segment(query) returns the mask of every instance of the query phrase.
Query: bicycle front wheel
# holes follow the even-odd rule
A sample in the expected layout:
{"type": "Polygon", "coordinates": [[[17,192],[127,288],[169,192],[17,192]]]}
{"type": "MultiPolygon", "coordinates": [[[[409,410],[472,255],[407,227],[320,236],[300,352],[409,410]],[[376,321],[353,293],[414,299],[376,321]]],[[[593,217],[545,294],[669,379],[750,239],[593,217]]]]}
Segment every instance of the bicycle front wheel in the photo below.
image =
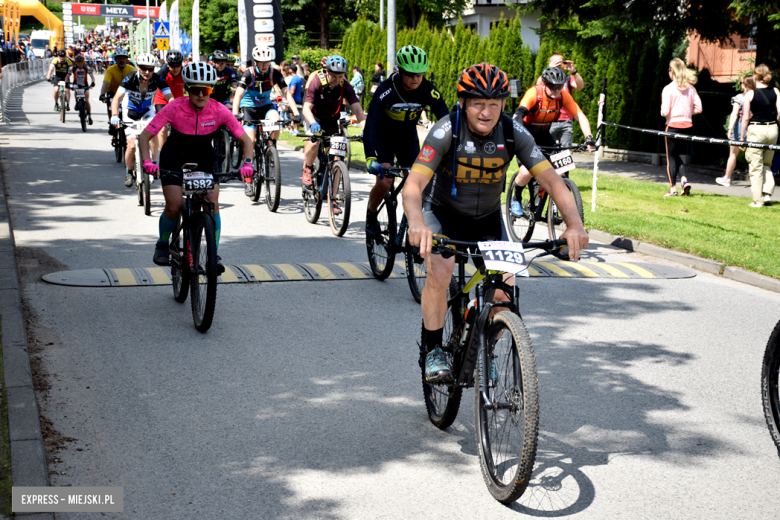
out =
{"type": "Polygon", "coordinates": [[[427,267],[424,260],[420,256],[418,247],[411,246],[408,240],[408,234],[405,241],[405,258],[407,279],[413,298],[417,303],[421,303],[421,297],[427,276],[427,267]]]}
{"type": "Polygon", "coordinates": [[[780,389],[779,385],[780,375],[780,321],[770,336],[765,352],[763,362],[761,383],[763,407],[766,421],[771,435],[774,442],[780,451],[780,389]]]}
{"type": "MultiPolygon", "coordinates": [[[[457,415],[462,395],[462,387],[449,383],[436,384],[427,382],[425,378],[425,346],[421,344],[420,363],[422,374],[422,383],[425,402],[429,420],[438,428],[445,429],[453,423],[457,415]]],[[[457,343],[462,323],[462,317],[458,305],[449,305],[445,317],[445,323],[443,329],[443,347],[453,352],[457,343]]],[[[458,285],[456,281],[452,280],[448,289],[448,299],[458,292],[458,285]]]]}
{"type": "Polygon", "coordinates": [[[125,142],[124,129],[118,129],[117,134],[115,138],[116,140],[114,149],[115,153],[115,158],[117,163],[121,163],[124,157],[124,144],[125,142]]]}
{"type": "Polygon", "coordinates": [[[87,119],[86,108],[82,102],[79,109],[79,114],[81,125],[82,131],[85,132],[87,131],[87,119]]]}
{"type": "Polygon", "coordinates": [[[255,148],[255,160],[254,173],[251,180],[252,190],[252,194],[250,198],[253,202],[257,202],[259,199],[262,192],[263,180],[263,176],[265,172],[265,167],[263,163],[263,155],[259,152],[259,148],[255,148]]]}
{"type": "Polygon", "coordinates": [[[536,452],[539,422],[538,382],[534,354],[529,335],[520,316],[503,310],[494,316],[487,329],[487,366],[482,366],[484,362],[483,356],[479,355],[474,390],[475,434],[483,477],[492,496],[497,500],[505,504],[513,502],[523,494],[531,477],[536,452]],[[493,403],[489,410],[483,398],[483,391],[493,403]]]}
{"type": "Polygon", "coordinates": [[[144,212],[147,216],[151,215],[151,203],[150,199],[151,183],[151,176],[144,172],[142,175],[143,180],[144,202],[144,212]]]}
{"type": "Polygon", "coordinates": [[[377,217],[379,232],[378,236],[370,236],[366,232],[366,244],[369,263],[373,274],[379,280],[383,280],[387,278],[392,271],[395,260],[395,251],[394,246],[396,239],[397,230],[395,208],[393,201],[389,193],[385,193],[384,202],[378,209],[377,217]]]}
{"type": "MultiPolygon", "coordinates": [[[[347,140],[347,147],[346,154],[343,161],[346,166],[347,172],[351,166],[351,141],[347,140]]],[[[349,138],[348,128],[342,128],[342,136],[349,138]]]]}
{"type": "Polygon", "coordinates": [[[65,94],[61,93],[59,98],[60,100],[60,118],[62,123],[65,123],[66,115],[65,117],[66,111],[66,103],[67,103],[66,99],[67,99],[65,94]]]}
{"type": "Polygon", "coordinates": [[[186,301],[189,292],[190,282],[189,268],[186,257],[184,253],[186,249],[185,244],[185,235],[186,231],[182,229],[182,219],[180,217],[172,237],[169,248],[172,253],[171,268],[171,274],[174,296],[175,300],[179,303],[186,301]]]}
{"type": "Polygon", "coordinates": [[[518,188],[515,183],[518,172],[512,178],[506,193],[505,210],[506,221],[509,234],[512,240],[516,242],[528,242],[533,234],[535,225],[534,210],[532,206],[531,190],[529,186],[522,189],[520,205],[523,212],[521,216],[514,215],[511,211],[511,204],[514,199],[515,193],[518,188]]]}
{"type": "Polygon", "coordinates": [[[211,326],[215,309],[217,286],[217,260],[215,226],[213,218],[208,213],[198,212],[193,215],[191,229],[192,238],[191,247],[195,266],[191,274],[191,294],[190,298],[194,323],[197,330],[203,333],[207,331],[211,326]]]}
{"type": "Polygon", "coordinates": [[[136,161],[133,172],[134,177],[134,181],[137,193],[137,200],[139,206],[144,206],[144,199],[143,182],[142,175],[139,171],[140,169],[138,159],[138,154],[136,151],[136,161]]]}
{"type": "Polygon", "coordinates": [[[266,149],[265,156],[265,173],[266,201],[268,208],[271,212],[276,212],[279,206],[281,190],[281,167],[277,150],[275,146],[270,146],[266,149]]]}
{"type": "Polygon", "coordinates": [[[351,208],[351,185],[348,170],[344,162],[337,160],[332,165],[330,173],[331,182],[328,188],[328,199],[329,223],[332,231],[335,236],[342,237],[348,228],[351,208]]]}
{"type": "MultiPolygon", "coordinates": [[[[567,226],[555,202],[549,196],[549,203],[547,215],[548,227],[548,233],[551,240],[555,240],[566,231],[567,226]]],[[[577,186],[570,178],[562,178],[570,192],[575,202],[580,218],[584,224],[584,214],[581,196],[577,186]]]]}

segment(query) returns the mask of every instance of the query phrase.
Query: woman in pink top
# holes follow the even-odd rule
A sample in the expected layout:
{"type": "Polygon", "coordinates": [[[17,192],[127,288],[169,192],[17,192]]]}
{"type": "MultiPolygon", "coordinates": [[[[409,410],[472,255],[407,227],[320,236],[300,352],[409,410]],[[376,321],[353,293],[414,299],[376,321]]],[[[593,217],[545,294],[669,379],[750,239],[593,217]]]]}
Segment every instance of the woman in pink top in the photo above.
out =
{"type": "MultiPolygon", "coordinates": [[[[692,130],[692,116],[702,112],[702,105],[701,100],[696,90],[693,86],[697,81],[696,73],[686,67],[685,63],[677,57],[670,61],[669,75],[672,82],[665,87],[662,94],[661,115],[667,119],[666,131],[682,134],[690,134],[692,130]]],[[[691,187],[684,173],[684,165],[679,154],[684,146],[684,141],[679,142],[665,137],[667,157],[667,169],[670,185],[670,189],[663,197],[678,195],[675,185],[679,174],[683,195],[689,195],[691,187]]]]}

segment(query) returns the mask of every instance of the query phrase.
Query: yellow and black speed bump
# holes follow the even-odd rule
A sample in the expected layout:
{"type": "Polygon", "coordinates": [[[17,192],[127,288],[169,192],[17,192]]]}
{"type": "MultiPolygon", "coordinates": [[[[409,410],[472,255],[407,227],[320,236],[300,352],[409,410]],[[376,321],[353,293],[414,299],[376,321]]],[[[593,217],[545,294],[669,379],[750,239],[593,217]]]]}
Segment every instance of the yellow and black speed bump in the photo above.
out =
{"type": "MultiPolygon", "coordinates": [[[[226,270],[219,278],[219,283],[248,283],[271,282],[349,280],[373,279],[368,262],[340,262],[336,263],[268,264],[226,265],[226,270]]],[[[531,277],[624,279],[669,279],[695,277],[695,271],[668,266],[642,263],[612,262],[582,262],[534,261],[528,269],[531,277]]],[[[165,267],[139,268],[93,269],[55,272],[42,277],[47,282],[59,285],[87,287],[115,287],[167,285],[171,283],[170,268],[165,267]]],[[[389,278],[401,279],[406,277],[404,268],[397,261],[389,278]]],[[[474,274],[474,267],[467,264],[467,275],[474,274]]]]}

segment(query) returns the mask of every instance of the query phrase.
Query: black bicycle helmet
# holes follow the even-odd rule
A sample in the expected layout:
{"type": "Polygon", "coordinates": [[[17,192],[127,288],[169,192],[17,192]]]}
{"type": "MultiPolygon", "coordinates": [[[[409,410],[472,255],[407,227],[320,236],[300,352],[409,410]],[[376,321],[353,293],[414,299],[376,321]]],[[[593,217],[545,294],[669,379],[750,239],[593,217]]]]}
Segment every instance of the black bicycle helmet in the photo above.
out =
{"type": "Polygon", "coordinates": [[[228,61],[228,57],[227,53],[221,50],[215,50],[212,55],[212,61],[228,61]]]}
{"type": "Polygon", "coordinates": [[[59,58],[60,57],[65,57],[66,55],[66,51],[64,50],[59,50],[57,54],[59,58]]]}
{"type": "Polygon", "coordinates": [[[177,50],[172,50],[174,51],[169,51],[166,57],[166,62],[170,65],[181,65],[183,61],[183,56],[181,52],[177,50]]]}
{"type": "Polygon", "coordinates": [[[501,99],[509,97],[510,93],[509,84],[507,75],[496,66],[486,63],[474,64],[469,68],[463,71],[459,79],[457,89],[458,97],[470,98],[493,99],[501,99]]]}
{"type": "Polygon", "coordinates": [[[545,83],[558,86],[559,85],[564,85],[567,79],[565,73],[560,69],[556,67],[547,67],[543,72],[541,76],[542,81],[545,83]]]}

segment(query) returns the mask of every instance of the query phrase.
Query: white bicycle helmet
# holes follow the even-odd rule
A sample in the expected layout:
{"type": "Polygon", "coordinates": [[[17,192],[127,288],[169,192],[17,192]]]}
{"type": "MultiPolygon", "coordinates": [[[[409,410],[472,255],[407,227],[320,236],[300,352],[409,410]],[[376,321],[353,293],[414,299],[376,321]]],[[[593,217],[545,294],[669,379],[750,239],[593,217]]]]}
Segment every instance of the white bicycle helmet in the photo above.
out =
{"type": "Polygon", "coordinates": [[[193,62],[184,67],[182,74],[185,84],[213,85],[217,82],[218,76],[216,69],[207,63],[201,62],[193,62]]]}
{"type": "Polygon", "coordinates": [[[148,53],[144,53],[137,56],[136,61],[137,66],[153,67],[157,64],[157,60],[153,55],[148,53]]]}
{"type": "Polygon", "coordinates": [[[257,61],[263,62],[267,62],[274,61],[276,57],[274,48],[263,45],[259,45],[254,47],[252,51],[252,58],[257,61]]]}

